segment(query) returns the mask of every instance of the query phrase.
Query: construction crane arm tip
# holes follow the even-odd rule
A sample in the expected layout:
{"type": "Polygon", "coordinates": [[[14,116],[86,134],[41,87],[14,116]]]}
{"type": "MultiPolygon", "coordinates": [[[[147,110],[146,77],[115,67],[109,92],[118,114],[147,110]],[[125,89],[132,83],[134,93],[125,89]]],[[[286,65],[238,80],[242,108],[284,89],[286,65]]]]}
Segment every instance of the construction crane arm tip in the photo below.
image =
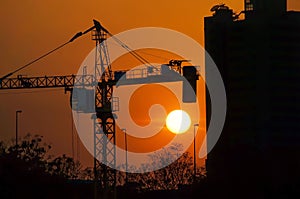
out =
{"type": "Polygon", "coordinates": [[[83,35],[83,33],[81,32],[79,32],[75,34],[69,41],[70,42],[72,42],[79,37],[83,35]]]}

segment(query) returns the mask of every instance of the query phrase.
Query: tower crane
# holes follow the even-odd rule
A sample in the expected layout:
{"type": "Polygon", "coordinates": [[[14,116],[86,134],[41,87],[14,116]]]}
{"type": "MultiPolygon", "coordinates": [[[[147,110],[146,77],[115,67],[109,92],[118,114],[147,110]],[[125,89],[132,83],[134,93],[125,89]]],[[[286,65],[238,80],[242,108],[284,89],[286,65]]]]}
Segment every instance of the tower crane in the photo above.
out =
{"type": "MultiPolygon", "coordinates": [[[[188,62],[191,60],[171,60],[168,64],[162,65],[160,69],[152,65],[145,59],[126,45],[107,30],[97,21],[93,19],[94,25],[83,32],[78,32],[67,42],[36,59],[0,78],[0,90],[11,89],[57,88],[60,87],[65,89],[65,92],[69,92],[72,94],[74,86],[78,87],[95,86],[95,110],[90,110],[93,112],[94,128],[94,177],[98,185],[105,189],[116,186],[116,171],[110,168],[115,168],[116,164],[116,125],[112,110],[113,100],[113,89],[122,76],[126,78],[126,82],[119,81],[119,86],[132,84],[153,83],[164,81],[166,82],[175,81],[182,81],[186,78],[196,94],[196,83],[199,75],[194,66],[185,66],[182,73],[182,62],[188,62]],[[19,75],[15,78],[8,78],[11,76],[66,45],[92,31],[92,38],[96,43],[96,57],[94,74],[56,76],[26,77],[19,75]],[[152,75],[135,77],[131,75],[130,71],[112,71],[106,41],[108,36],[112,37],[115,41],[129,52],[133,56],[145,65],[146,74],[152,75]],[[179,73],[178,78],[171,77],[173,73],[179,73]],[[103,176],[101,179],[98,172],[102,172],[103,176]],[[113,142],[113,146],[108,144],[113,142]]],[[[183,102],[196,102],[195,96],[191,98],[185,96],[183,92],[183,102]]],[[[183,91],[186,85],[183,82],[183,91]]]]}

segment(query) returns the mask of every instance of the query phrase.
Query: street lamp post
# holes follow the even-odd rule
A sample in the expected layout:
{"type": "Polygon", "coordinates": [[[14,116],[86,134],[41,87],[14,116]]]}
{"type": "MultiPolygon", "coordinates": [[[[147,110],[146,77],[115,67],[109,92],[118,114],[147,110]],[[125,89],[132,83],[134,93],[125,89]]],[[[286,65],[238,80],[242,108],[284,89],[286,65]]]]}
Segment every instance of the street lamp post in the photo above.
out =
{"type": "Polygon", "coordinates": [[[17,110],[16,113],[16,133],[15,140],[16,138],[16,143],[15,143],[17,147],[18,141],[18,114],[23,112],[21,110],[17,110]]]}
{"type": "Polygon", "coordinates": [[[125,178],[125,182],[128,183],[127,173],[128,171],[128,156],[127,151],[128,153],[127,142],[127,136],[126,129],[122,129],[123,133],[124,131],[125,145],[125,166],[126,170],[125,174],[126,174],[125,178]]]}
{"type": "Polygon", "coordinates": [[[194,182],[196,179],[196,128],[195,127],[199,127],[199,124],[194,124],[194,147],[193,146],[194,150],[194,182]]]}

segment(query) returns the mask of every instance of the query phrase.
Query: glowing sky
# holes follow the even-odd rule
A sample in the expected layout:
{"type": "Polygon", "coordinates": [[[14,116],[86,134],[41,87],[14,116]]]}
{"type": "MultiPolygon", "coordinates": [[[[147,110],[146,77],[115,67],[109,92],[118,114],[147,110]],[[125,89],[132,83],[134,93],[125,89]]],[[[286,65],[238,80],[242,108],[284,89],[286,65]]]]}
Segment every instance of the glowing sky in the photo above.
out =
{"type": "MultiPolygon", "coordinates": [[[[114,34],[133,28],[149,26],[169,28],[183,33],[191,37],[203,45],[203,17],[211,15],[210,8],[221,1],[217,0],[153,0],[149,1],[133,0],[94,0],[90,1],[74,0],[33,0],[15,1],[1,0],[0,5],[0,22],[1,26],[0,41],[0,77],[33,59],[67,41],[78,31],[83,31],[92,26],[92,19],[97,19],[114,34]]],[[[20,116],[20,133],[23,137],[28,132],[35,134],[43,134],[54,147],[54,152],[71,154],[71,114],[69,104],[69,97],[62,89],[53,91],[40,90],[0,91],[0,126],[1,130],[0,140],[7,140],[14,137],[15,127],[15,111],[19,109],[23,110],[20,116]]],[[[95,45],[88,34],[78,40],[30,67],[18,74],[30,76],[63,75],[76,73],[82,61],[95,45]]],[[[237,12],[243,10],[243,0],[221,0],[237,12]]],[[[295,10],[300,9],[300,2],[296,0],[290,0],[287,8],[295,10]]],[[[87,153],[81,150],[81,154],[87,153]]]]}

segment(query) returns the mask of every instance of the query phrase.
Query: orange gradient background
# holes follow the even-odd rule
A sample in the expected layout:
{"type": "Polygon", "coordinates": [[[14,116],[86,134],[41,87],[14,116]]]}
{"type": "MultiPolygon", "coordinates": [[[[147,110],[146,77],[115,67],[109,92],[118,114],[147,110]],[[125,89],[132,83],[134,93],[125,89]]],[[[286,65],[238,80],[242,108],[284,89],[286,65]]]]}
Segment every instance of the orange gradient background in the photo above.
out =
{"type": "MultiPolygon", "coordinates": [[[[98,19],[111,33],[116,34],[129,29],[148,26],[169,28],[184,33],[204,46],[204,16],[211,16],[210,9],[213,5],[223,2],[238,13],[243,9],[243,0],[225,0],[221,1],[215,0],[164,0],[141,1],[135,0],[113,1],[94,0],[90,1],[66,0],[61,1],[57,0],[28,0],[24,1],[0,1],[0,22],[1,26],[0,43],[0,77],[38,57],[48,51],[69,40],[75,33],[85,30],[93,25],[92,19],[98,19]]],[[[41,89],[37,90],[0,90],[0,99],[0,140],[10,141],[15,136],[15,111],[20,110],[24,111],[19,115],[19,135],[23,138],[27,133],[43,135],[48,143],[53,145],[52,154],[64,154],[72,155],[72,119],[69,101],[69,95],[65,95],[63,89],[41,89]]],[[[90,35],[86,35],[28,68],[19,72],[18,75],[35,76],[76,74],[81,63],[95,45],[90,35]]],[[[84,165],[92,166],[92,158],[79,142],[76,158],[78,158],[84,165]]],[[[201,102],[200,110],[204,110],[204,88],[204,82],[198,81],[198,95],[201,102]]],[[[199,143],[205,132],[205,120],[203,116],[199,122],[198,135],[199,143]]],[[[300,0],[288,0],[288,10],[300,10],[300,0]]],[[[113,65],[113,70],[128,69],[129,60],[113,65]]],[[[169,59],[175,59],[170,55],[162,53],[157,55],[166,59],[160,59],[160,63],[167,63],[169,59]]],[[[119,140],[123,140],[122,135],[117,135],[119,140]]],[[[169,109],[176,108],[173,104],[169,109]]],[[[156,146],[163,145],[163,141],[156,146]]],[[[201,146],[196,146],[198,151],[201,146]]],[[[202,160],[197,164],[203,164],[202,160]]],[[[139,118],[138,114],[133,116],[139,118]]]]}

